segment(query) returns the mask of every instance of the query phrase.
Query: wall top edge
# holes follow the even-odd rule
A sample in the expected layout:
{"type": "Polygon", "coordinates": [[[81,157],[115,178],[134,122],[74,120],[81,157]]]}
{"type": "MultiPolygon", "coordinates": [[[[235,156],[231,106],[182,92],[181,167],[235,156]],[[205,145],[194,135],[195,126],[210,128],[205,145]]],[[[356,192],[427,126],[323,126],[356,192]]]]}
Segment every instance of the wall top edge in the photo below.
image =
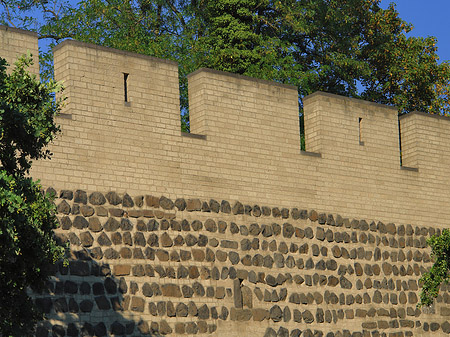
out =
{"type": "Polygon", "coordinates": [[[35,32],[30,31],[18,28],[2,25],[0,25],[0,32],[1,30],[5,31],[9,31],[22,34],[28,35],[32,36],[36,38],[38,37],[38,34],[35,32]]]}
{"type": "Polygon", "coordinates": [[[155,61],[160,63],[164,63],[176,66],[178,67],[178,63],[175,61],[159,58],[152,56],[131,52],[117,49],[108,47],[100,46],[95,44],[78,41],[77,40],[67,39],[59,44],[53,48],[53,53],[66,45],[70,45],[89,49],[93,49],[103,51],[109,52],[114,54],[118,54],[131,57],[138,58],[155,61]]]}
{"type": "Polygon", "coordinates": [[[188,79],[193,76],[194,76],[199,73],[209,73],[236,78],[236,79],[240,79],[253,82],[265,84],[273,86],[277,86],[297,91],[298,89],[295,85],[285,84],[269,80],[260,79],[251,77],[249,76],[231,73],[208,68],[200,68],[195,71],[187,75],[188,79]]]}
{"type": "Polygon", "coordinates": [[[304,102],[317,96],[322,96],[349,101],[354,102],[359,104],[370,105],[375,107],[382,108],[389,110],[392,110],[392,112],[398,113],[398,111],[396,107],[391,106],[379,103],[372,102],[361,99],[348,97],[336,94],[329,93],[321,91],[317,91],[307,96],[306,95],[303,99],[303,103],[304,102]]]}
{"type": "Polygon", "coordinates": [[[434,118],[447,121],[450,121],[450,117],[448,116],[436,114],[434,114],[418,111],[412,111],[412,112],[400,115],[399,117],[400,121],[402,119],[408,118],[408,116],[418,115],[421,116],[434,118]]]}

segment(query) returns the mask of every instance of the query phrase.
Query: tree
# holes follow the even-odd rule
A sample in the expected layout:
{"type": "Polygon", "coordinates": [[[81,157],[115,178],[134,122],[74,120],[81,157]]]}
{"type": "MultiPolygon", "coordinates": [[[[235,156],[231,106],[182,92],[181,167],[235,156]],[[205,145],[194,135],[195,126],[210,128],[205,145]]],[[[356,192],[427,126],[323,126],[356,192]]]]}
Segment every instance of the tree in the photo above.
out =
{"type": "Polygon", "coordinates": [[[31,335],[36,321],[43,318],[37,310],[27,292],[28,288],[38,291],[43,289],[48,278],[52,272],[52,265],[63,257],[64,249],[57,245],[53,237],[53,231],[57,226],[54,206],[50,197],[42,193],[40,185],[27,176],[32,160],[49,157],[50,153],[44,148],[53,138],[58,129],[53,120],[60,107],[60,101],[54,99],[53,93],[59,91],[59,85],[52,81],[42,84],[26,71],[31,62],[31,58],[20,58],[11,74],[6,73],[6,61],[0,58],[0,264],[0,318],[0,336],[24,336],[31,335]]]}

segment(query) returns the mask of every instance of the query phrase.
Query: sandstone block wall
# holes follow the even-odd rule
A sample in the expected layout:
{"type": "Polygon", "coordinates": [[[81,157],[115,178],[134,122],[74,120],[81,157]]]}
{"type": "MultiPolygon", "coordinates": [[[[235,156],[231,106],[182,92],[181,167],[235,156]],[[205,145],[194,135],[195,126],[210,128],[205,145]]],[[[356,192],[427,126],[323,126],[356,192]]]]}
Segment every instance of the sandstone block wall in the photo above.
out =
{"type": "MultiPolygon", "coordinates": [[[[63,131],[52,146],[53,159],[34,163],[32,175],[57,195],[56,203],[61,226],[57,233],[58,239],[71,245],[70,266],[59,265],[46,293],[33,295],[49,319],[39,325],[37,336],[94,336],[189,335],[208,334],[216,336],[427,336],[432,332],[442,335],[450,333],[447,287],[443,287],[435,307],[424,310],[416,309],[420,285],[417,280],[431,264],[425,238],[446,228],[450,214],[447,202],[450,196],[449,119],[414,112],[398,119],[395,108],[318,92],[304,99],[306,151],[300,151],[297,89],[290,86],[204,69],[189,75],[191,134],[180,133],[178,67],[173,62],[67,40],[55,48],[55,78],[65,82],[67,101],[63,113],[56,118],[63,131]]],[[[37,38],[23,31],[0,27],[0,55],[11,62],[21,50],[36,48],[37,38]]]]}

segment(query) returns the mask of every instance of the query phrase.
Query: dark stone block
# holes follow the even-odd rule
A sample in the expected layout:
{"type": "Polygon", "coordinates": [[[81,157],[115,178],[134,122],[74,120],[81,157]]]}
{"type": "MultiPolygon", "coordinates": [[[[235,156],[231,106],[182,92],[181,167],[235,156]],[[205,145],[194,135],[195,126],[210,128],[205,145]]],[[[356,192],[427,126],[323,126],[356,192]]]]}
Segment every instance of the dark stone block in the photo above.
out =
{"type": "Polygon", "coordinates": [[[106,199],[102,193],[98,192],[93,192],[89,197],[89,202],[93,205],[103,205],[106,201],[106,199]]]}
{"type": "Polygon", "coordinates": [[[71,275],[80,276],[89,276],[90,274],[90,266],[88,262],[82,261],[70,261],[69,263],[69,267],[71,275]]]}
{"type": "Polygon", "coordinates": [[[111,191],[106,194],[106,198],[111,205],[117,205],[121,203],[122,202],[122,198],[115,192],[111,191]]]}
{"type": "Polygon", "coordinates": [[[279,306],[277,305],[273,305],[275,306],[272,306],[269,312],[269,315],[271,319],[275,322],[279,322],[282,320],[283,316],[283,312],[279,306]]]}
{"type": "Polygon", "coordinates": [[[69,190],[62,190],[60,191],[60,195],[59,197],[63,199],[72,200],[73,198],[73,192],[69,190]]]}
{"type": "Polygon", "coordinates": [[[89,300],[82,300],[80,303],[79,307],[81,311],[86,313],[87,312],[91,312],[93,307],[93,302],[89,300]]]}
{"type": "Polygon", "coordinates": [[[57,337],[64,337],[66,333],[64,327],[60,325],[53,325],[52,330],[52,336],[57,337]]]}
{"type": "Polygon", "coordinates": [[[303,321],[308,324],[310,324],[314,322],[314,317],[310,311],[309,310],[305,310],[302,314],[303,321]]]}
{"type": "Polygon", "coordinates": [[[76,216],[73,222],[73,227],[74,227],[78,229],[84,229],[89,227],[89,223],[84,217],[80,216],[76,216]]]}
{"type": "Polygon", "coordinates": [[[53,306],[56,313],[60,313],[58,312],[64,313],[68,312],[68,304],[66,298],[56,298],[58,299],[54,300],[54,304],[53,306]]]}
{"type": "Polygon", "coordinates": [[[60,214],[66,214],[66,215],[70,214],[71,208],[69,204],[64,200],[62,201],[61,201],[57,207],[57,213],[60,214]]]}
{"type": "Polygon", "coordinates": [[[85,191],[80,190],[76,190],[74,196],[74,201],[75,203],[79,203],[86,204],[87,202],[87,195],[85,191]]]}
{"type": "Polygon", "coordinates": [[[113,248],[109,248],[104,251],[104,257],[107,259],[118,259],[120,258],[120,254],[115,250],[113,248]]]}

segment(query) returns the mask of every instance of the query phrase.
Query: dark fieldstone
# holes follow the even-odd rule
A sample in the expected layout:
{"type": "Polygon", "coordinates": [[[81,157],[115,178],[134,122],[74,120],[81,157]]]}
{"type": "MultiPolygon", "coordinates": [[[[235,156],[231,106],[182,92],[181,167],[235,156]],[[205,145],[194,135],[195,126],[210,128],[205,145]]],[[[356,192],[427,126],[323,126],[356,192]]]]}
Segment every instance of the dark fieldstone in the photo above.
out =
{"type": "Polygon", "coordinates": [[[81,241],[80,240],[76,234],[71,232],[68,237],[69,239],[69,241],[71,245],[75,245],[77,246],[81,245],[81,241]]]}
{"type": "Polygon", "coordinates": [[[198,308],[198,318],[201,319],[209,319],[210,315],[210,311],[207,305],[205,304],[198,308]]]}
{"type": "Polygon", "coordinates": [[[95,297],[95,301],[97,305],[100,310],[109,310],[111,307],[110,303],[107,297],[105,296],[97,296],[99,297],[95,297]]]}
{"type": "Polygon", "coordinates": [[[72,215],[76,215],[80,214],[80,209],[79,204],[75,203],[72,206],[71,213],[72,215]]]}
{"type": "Polygon", "coordinates": [[[57,337],[64,337],[66,333],[64,327],[60,325],[55,324],[52,328],[52,336],[57,337]]]}
{"type": "Polygon", "coordinates": [[[117,205],[121,203],[122,202],[122,198],[115,192],[111,192],[113,191],[106,193],[106,198],[111,205],[117,205]]]}
{"type": "Polygon", "coordinates": [[[120,224],[115,218],[110,217],[106,222],[103,227],[105,231],[112,232],[119,230],[120,224]]]}
{"type": "Polygon", "coordinates": [[[228,255],[230,262],[234,265],[238,264],[240,260],[239,254],[233,251],[230,251],[228,255]]]}
{"type": "MultiPolygon", "coordinates": [[[[162,247],[172,247],[173,245],[173,241],[169,235],[165,232],[161,235],[160,240],[162,247]]],[[[145,238],[144,240],[144,246],[145,244],[145,238]]],[[[135,239],[135,244],[136,242],[136,237],[135,239]]]]}
{"type": "Polygon", "coordinates": [[[122,217],[124,214],[124,210],[119,208],[109,208],[109,210],[108,210],[110,215],[114,217],[122,217]]]}
{"type": "Polygon", "coordinates": [[[305,230],[305,236],[307,239],[311,239],[315,236],[314,235],[313,231],[311,227],[307,227],[305,230]]]}
{"type": "Polygon", "coordinates": [[[113,248],[109,248],[104,251],[104,257],[107,259],[118,259],[120,258],[120,254],[115,250],[113,248]]]}
{"type": "Polygon", "coordinates": [[[102,321],[94,326],[94,330],[95,336],[107,336],[107,330],[105,325],[102,321]]]}
{"type": "Polygon", "coordinates": [[[210,219],[207,219],[205,222],[205,229],[210,232],[214,232],[213,233],[217,231],[217,226],[214,220],[210,219]]]}
{"type": "Polygon", "coordinates": [[[203,286],[203,285],[198,282],[194,282],[192,286],[193,289],[196,295],[201,297],[205,296],[205,290],[203,286]]]}
{"type": "MultiPolygon", "coordinates": [[[[73,323],[69,323],[67,329],[67,336],[72,337],[78,337],[79,333],[79,331],[75,324],[73,323]]],[[[100,336],[99,334],[98,336],[100,336]]]]}
{"type": "Polygon", "coordinates": [[[89,220],[89,230],[93,232],[98,232],[102,231],[103,228],[98,218],[96,217],[91,217],[89,220]]]}
{"type": "Polygon", "coordinates": [[[73,198],[73,192],[69,190],[62,190],[60,191],[60,195],[59,197],[63,199],[72,200],[73,198]]]}
{"type": "Polygon", "coordinates": [[[198,315],[198,311],[197,307],[194,302],[192,302],[192,301],[188,303],[188,312],[189,316],[190,316],[194,317],[198,315]]]}
{"type": "Polygon", "coordinates": [[[174,208],[174,204],[172,200],[164,196],[161,196],[159,200],[159,203],[160,207],[166,210],[172,210],[174,208]]]}
{"type": "Polygon", "coordinates": [[[77,283],[76,283],[72,281],[68,280],[64,282],[64,292],[67,294],[75,294],[78,292],[78,288],[77,283]]]}
{"type": "Polygon", "coordinates": [[[190,298],[193,296],[194,292],[194,291],[190,286],[184,285],[182,287],[182,293],[184,298],[190,298]]]}
{"type": "Polygon", "coordinates": [[[221,209],[220,209],[222,213],[231,213],[231,207],[228,201],[222,200],[221,205],[221,209]]]}
{"type": "Polygon", "coordinates": [[[175,317],[176,315],[175,307],[174,306],[172,302],[170,301],[168,301],[166,305],[166,313],[168,317],[175,317]]]}
{"type": "Polygon", "coordinates": [[[178,303],[178,305],[176,307],[176,316],[179,317],[187,317],[188,315],[188,306],[186,304],[182,303],[178,303]]]}
{"type": "Polygon", "coordinates": [[[191,225],[192,229],[195,231],[200,231],[203,227],[203,226],[202,222],[198,220],[194,220],[191,225]]]}
{"type": "Polygon", "coordinates": [[[324,241],[325,237],[325,232],[323,228],[321,227],[317,227],[316,232],[316,238],[321,241],[324,241]]]}
{"type": "Polygon", "coordinates": [[[74,196],[74,201],[75,203],[79,203],[86,204],[87,202],[87,193],[84,191],[80,190],[76,190],[74,196]]]}
{"type": "Polygon", "coordinates": [[[279,306],[277,305],[275,305],[270,309],[269,314],[270,318],[275,322],[279,322],[282,320],[283,316],[283,312],[279,306]]]}
{"type": "Polygon", "coordinates": [[[272,216],[276,218],[281,217],[281,212],[279,208],[278,207],[274,207],[273,209],[272,207],[272,216]]]}
{"type": "MultiPolygon", "coordinates": [[[[129,208],[134,206],[134,202],[132,198],[127,194],[124,194],[122,202],[123,207],[125,207],[129,208]]],[[[139,207],[143,206],[141,205],[142,206],[137,206],[139,207]]]]}
{"type": "Polygon", "coordinates": [[[197,211],[201,211],[202,206],[202,202],[198,199],[188,199],[186,203],[186,210],[189,212],[197,211]]]}
{"type": "Polygon", "coordinates": [[[94,239],[90,233],[91,232],[84,232],[80,234],[80,238],[81,244],[85,247],[91,247],[94,241],[94,239]]]}
{"type": "Polygon", "coordinates": [[[106,201],[106,200],[103,194],[99,192],[93,192],[89,197],[89,202],[93,205],[103,205],[106,201]]]}
{"type": "Polygon", "coordinates": [[[178,210],[180,211],[184,211],[186,207],[186,201],[184,199],[180,198],[179,198],[177,199],[176,199],[175,203],[174,203],[178,210]]]}
{"type": "Polygon", "coordinates": [[[93,302],[89,300],[82,300],[79,307],[81,311],[82,312],[91,312],[93,307],[93,302]]]}
{"type": "Polygon", "coordinates": [[[60,225],[61,229],[65,230],[69,230],[72,226],[72,222],[70,218],[67,216],[65,216],[60,219],[60,225]]]}
{"type": "Polygon", "coordinates": [[[269,327],[270,328],[267,328],[265,332],[264,337],[277,337],[277,334],[275,330],[269,327]]]}
{"type": "Polygon", "coordinates": [[[117,321],[116,321],[111,324],[111,329],[110,331],[112,335],[125,335],[126,331],[125,326],[117,321]]]}
{"type": "Polygon", "coordinates": [[[58,299],[54,300],[54,304],[53,306],[56,313],[60,313],[58,312],[64,313],[68,312],[68,304],[66,298],[56,298],[58,299]]]}
{"type": "Polygon", "coordinates": [[[69,264],[70,273],[71,275],[80,276],[89,276],[90,274],[90,267],[88,262],[82,261],[70,261],[69,264]]]}
{"type": "Polygon", "coordinates": [[[289,217],[289,213],[290,213],[289,209],[285,208],[282,208],[280,212],[281,213],[281,217],[284,219],[290,218],[289,217]]]}
{"type": "Polygon", "coordinates": [[[256,223],[254,223],[249,226],[249,231],[250,235],[257,236],[260,234],[261,230],[260,226],[256,223]]]}
{"type": "Polygon", "coordinates": [[[284,223],[283,226],[283,236],[286,238],[291,238],[294,234],[295,230],[293,226],[292,225],[288,223],[284,223]]]}
{"type": "Polygon", "coordinates": [[[445,322],[441,325],[441,327],[444,333],[449,334],[450,332],[450,323],[447,321],[445,322]]]}
{"type": "Polygon", "coordinates": [[[240,214],[244,214],[244,208],[243,204],[238,201],[237,200],[232,209],[233,214],[236,215],[240,214]]]}
{"type": "Polygon", "coordinates": [[[66,214],[66,215],[70,214],[71,208],[69,204],[64,200],[57,206],[57,213],[62,214],[66,214]]]}
{"type": "Polygon", "coordinates": [[[73,222],[73,226],[78,229],[84,229],[89,227],[89,223],[88,222],[84,217],[80,216],[76,216],[73,222]]]}
{"type": "Polygon", "coordinates": [[[159,247],[159,239],[157,235],[153,233],[149,235],[147,239],[147,244],[151,247],[159,247]]]}
{"type": "Polygon", "coordinates": [[[211,212],[209,205],[205,200],[203,203],[202,201],[202,206],[201,208],[202,212],[211,212]]]}
{"type": "Polygon", "coordinates": [[[191,279],[195,279],[199,277],[200,275],[197,267],[195,266],[191,266],[188,268],[189,276],[191,279]]]}
{"type": "Polygon", "coordinates": [[[314,317],[312,313],[308,310],[305,310],[302,314],[303,321],[308,324],[310,324],[314,322],[314,317]]]}

